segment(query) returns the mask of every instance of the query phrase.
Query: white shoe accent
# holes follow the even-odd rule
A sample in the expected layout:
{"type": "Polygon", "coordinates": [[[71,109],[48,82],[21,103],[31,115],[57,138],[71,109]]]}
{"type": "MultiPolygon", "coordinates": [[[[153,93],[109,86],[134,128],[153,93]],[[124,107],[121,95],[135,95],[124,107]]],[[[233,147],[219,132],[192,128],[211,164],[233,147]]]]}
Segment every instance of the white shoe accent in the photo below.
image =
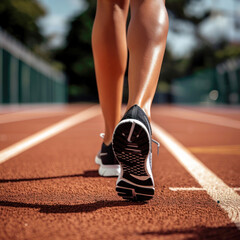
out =
{"type": "Polygon", "coordinates": [[[96,164],[101,165],[102,163],[101,158],[98,157],[98,154],[95,158],[95,162],[96,164]]]}
{"type": "Polygon", "coordinates": [[[100,176],[106,176],[104,177],[111,176],[119,176],[120,172],[120,166],[116,164],[114,165],[100,165],[100,167],[98,171],[100,176]]]}
{"type": "Polygon", "coordinates": [[[118,164],[110,165],[103,165],[101,159],[98,155],[95,158],[95,163],[99,165],[100,165],[99,169],[98,171],[100,176],[119,176],[120,172],[120,166],[118,164]]]}
{"type": "Polygon", "coordinates": [[[109,153],[100,153],[100,156],[105,156],[109,153]]]}
{"type": "Polygon", "coordinates": [[[127,141],[128,139],[128,142],[131,142],[131,138],[135,127],[135,122],[132,122],[132,124],[129,134],[127,141]]]}
{"type": "Polygon", "coordinates": [[[153,187],[154,185],[154,181],[152,173],[152,169],[150,165],[150,161],[152,161],[152,153],[150,152],[147,157],[147,161],[146,164],[147,171],[151,178],[153,183],[153,187]]]}

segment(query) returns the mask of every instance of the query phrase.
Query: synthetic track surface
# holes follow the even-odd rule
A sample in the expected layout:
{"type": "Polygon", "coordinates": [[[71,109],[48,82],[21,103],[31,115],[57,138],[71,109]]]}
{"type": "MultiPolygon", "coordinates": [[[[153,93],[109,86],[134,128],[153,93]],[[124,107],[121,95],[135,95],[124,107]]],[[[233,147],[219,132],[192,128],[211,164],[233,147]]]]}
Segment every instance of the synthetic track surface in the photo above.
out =
{"type": "MultiPolygon", "coordinates": [[[[94,162],[94,158],[100,147],[101,141],[99,135],[103,130],[103,118],[98,114],[51,137],[0,164],[0,239],[121,239],[240,239],[240,231],[232,221],[225,210],[219,205],[223,202],[214,201],[197,181],[161,143],[159,157],[156,148],[153,144],[153,171],[156,188],[155,197],[147,203],[137,203],[124,201],[115,193],[115,186],[116,178],[108,178],[98,177],[97,166],[94,162]]],[[[154,123],[162,128],[195,156],[205,167],[211,171],[239,196],[240,192],[240,131],[237,127],[240,122],[240,110],[236,108],[219,107],[215,108],[167,106],[152,106],[152,119],[154,123]],[[211,116],[218,116],[225,124],[216,124],[211,116]],[[198,120],[195,116],[202,116],[198,120]]],[[[58,106],[25,106],[21,108],[0,108],[0,151],[67,118],[92,107],[91,103],[86,105],[58,106]]],[[[240,201],[236,208],[235,212],[239,213],[240,201]]],[[[210,191],[220,191],[216,188],[210,191]]],[[[157,133],[153,137],[158,139],[157,133]]]]}

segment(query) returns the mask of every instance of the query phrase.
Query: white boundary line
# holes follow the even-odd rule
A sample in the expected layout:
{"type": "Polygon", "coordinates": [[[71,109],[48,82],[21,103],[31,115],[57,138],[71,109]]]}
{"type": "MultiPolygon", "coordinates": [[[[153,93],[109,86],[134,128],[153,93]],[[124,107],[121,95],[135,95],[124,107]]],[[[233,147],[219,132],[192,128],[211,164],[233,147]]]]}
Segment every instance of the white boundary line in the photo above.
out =
{"type": "Polygon", "coordinates": [[[219,206],[226,211],[230,219],[237,227],[240,231],[240,196],[232,189],[228,186],[210,170],[203,164],[192,154],[179,142],[163,129],[156,124],[152,122],[152,125],[154,134],[157,138],[179,162],[207,192],[214,201],[219,202],[219,206]]]}
{"type": "Polygon", "coordinates": [[[0,124],[4,124],[9,123],[23,121],[36,119],[45,118],[53,117],[65,114],[64,112],[42,112],[40,111],[39,113],[33,112],[22,112],[17,114],[11,113],[13,114],[7,114],[7,116],[3,115],[4,116],[0,116],[0,124]]]}
{"type": "MultiPolygon", "coordinates": [[[[204,188],[194,187],[170,187],[168,188],[172,191],[205,191],[205,190],[204,188]]],[[[231,189],[235,190],[233,191],[240,191],[240,187],[235,187],[231,189]]]]}
{"type": "Polygon", "coordinates": [[[76,114],[61,121],[36,133],[10,146],[0,151],[0,163],[2,163],[17,155],[38,144],[68,129],[69,128],[96,116],[101,113],[100,112],[100,107],[98,106],[93,106],[76,114]]]}
{"type": "MultiPolygon", "coordinates": [[[[21,107],[16,107],[16,111],[12,112],[8,112],[6,113],[0,114],[0,124],[3,124],[15,122],[28,120],[42,118],[51,117],[56,115],[56,116],[65,114],[66,112],[66,107],[64,106],[50,106],[46,107],[45,105],[43,106],[39,105],[41,106],[31,106],[30,108],[26,109],[24,109],[24,105],[22,110],[21,107]]],[[[11,111],[12,107],[8,107],[11,111]]],[[[6,109],[7,107],[4,106],[6,109]]],[[[26,107],[28,106],[27,104],[26,107]]]]}
{"type": "Polygon", "coordinates": [[[157,113],[159,115],[165,115],[170,116],[176,118],[180,118],[188,120],[196,121],[211,124],[216,125],[233,128],[238,129],[240,129],[240,121],[232,119],[226,117],[218,116],[206,113],[199,112],[191,110],[175,108],[171,108],[168,110],[162,110],[157,113]]]}

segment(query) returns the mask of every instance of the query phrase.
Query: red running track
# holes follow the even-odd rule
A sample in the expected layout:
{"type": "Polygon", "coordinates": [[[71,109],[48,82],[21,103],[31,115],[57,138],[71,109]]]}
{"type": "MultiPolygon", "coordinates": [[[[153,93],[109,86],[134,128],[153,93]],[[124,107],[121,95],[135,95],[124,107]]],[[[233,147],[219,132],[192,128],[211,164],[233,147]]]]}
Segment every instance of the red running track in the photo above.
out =
{"type": "Polygon", "coordinates": [[[116,178],[103,178],[98,175],[98,168],[94,161],[95,156],[100,148],[101,142],[99,135],[103,130],[103,120],[101,116],[99,107],[88,104],[83,105],[31,106],[5,108],[0,111],[0,239],[145,239],[240,239],[240,227],[238,223],[240,215],[240,110],[236,108],[222,107],[215,107],[153,106],[152,111],[153,130],[154,138],[161,141],[160,152],[157,156],[157,148],[153,147],[153,171],[156,188],[155,197],[147,203],[137,203],[124,201],[115,193],[115,186],[116,178]],[[52,136],[48,136],[29,146],[23,151],[17,152],[16,143],[26,143],[30,136],[34,135],[60,122],[66,124],[66,118],[72,123],[64,131],[61,124],[58,134],[52,136]],[[174,156],[166,142],[161,138],[162,130],[171,137],[170,147],[177,151],[176,146],[180,146],[180,150],[190,155],[190,161],[185,168],[182,162],[186,160],[180,153],[174,156]],[[190,168],[192,163],[192,156],[200,163],[202,181],[198,176],[198,169],[190,168]],[[6,159],[6,149],[15,155],[6,159]],[[214,184],[208,176],[209,171],[216,180],[214,184]],[[81,112],[74,124],[72,116],[81,112]]]}

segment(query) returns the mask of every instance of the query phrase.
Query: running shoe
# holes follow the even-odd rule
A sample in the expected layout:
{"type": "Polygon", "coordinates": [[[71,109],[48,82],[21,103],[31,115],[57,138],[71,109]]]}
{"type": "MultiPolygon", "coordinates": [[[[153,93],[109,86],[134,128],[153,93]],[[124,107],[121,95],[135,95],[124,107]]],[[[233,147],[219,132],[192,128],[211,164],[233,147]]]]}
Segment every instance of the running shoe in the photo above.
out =
{"type": "Polygon", "coordinates": [[[118,176],[120,172],[120,168],[119,164],[114,155],[112,148],[112,143],[109,145],[108,146],[103,143],[100,151],[95,158],[95,162],[100,166],[98,171],[100,176],[110,177],[111,176],[118,176]]]}
{"type": "Polygon", "coordinates": [[[152,141],[157,142],[152,139],[152,130],[148,119],[145,113],[138,105],[134,105],[128,110],[114,130],[113,137],[113,151],[120,165],[120,173],[117,180],[116,189],[118,195],[125,199],[137,201],[146,201],[152,198],[155,190],[152,172],[152,141]]]}

